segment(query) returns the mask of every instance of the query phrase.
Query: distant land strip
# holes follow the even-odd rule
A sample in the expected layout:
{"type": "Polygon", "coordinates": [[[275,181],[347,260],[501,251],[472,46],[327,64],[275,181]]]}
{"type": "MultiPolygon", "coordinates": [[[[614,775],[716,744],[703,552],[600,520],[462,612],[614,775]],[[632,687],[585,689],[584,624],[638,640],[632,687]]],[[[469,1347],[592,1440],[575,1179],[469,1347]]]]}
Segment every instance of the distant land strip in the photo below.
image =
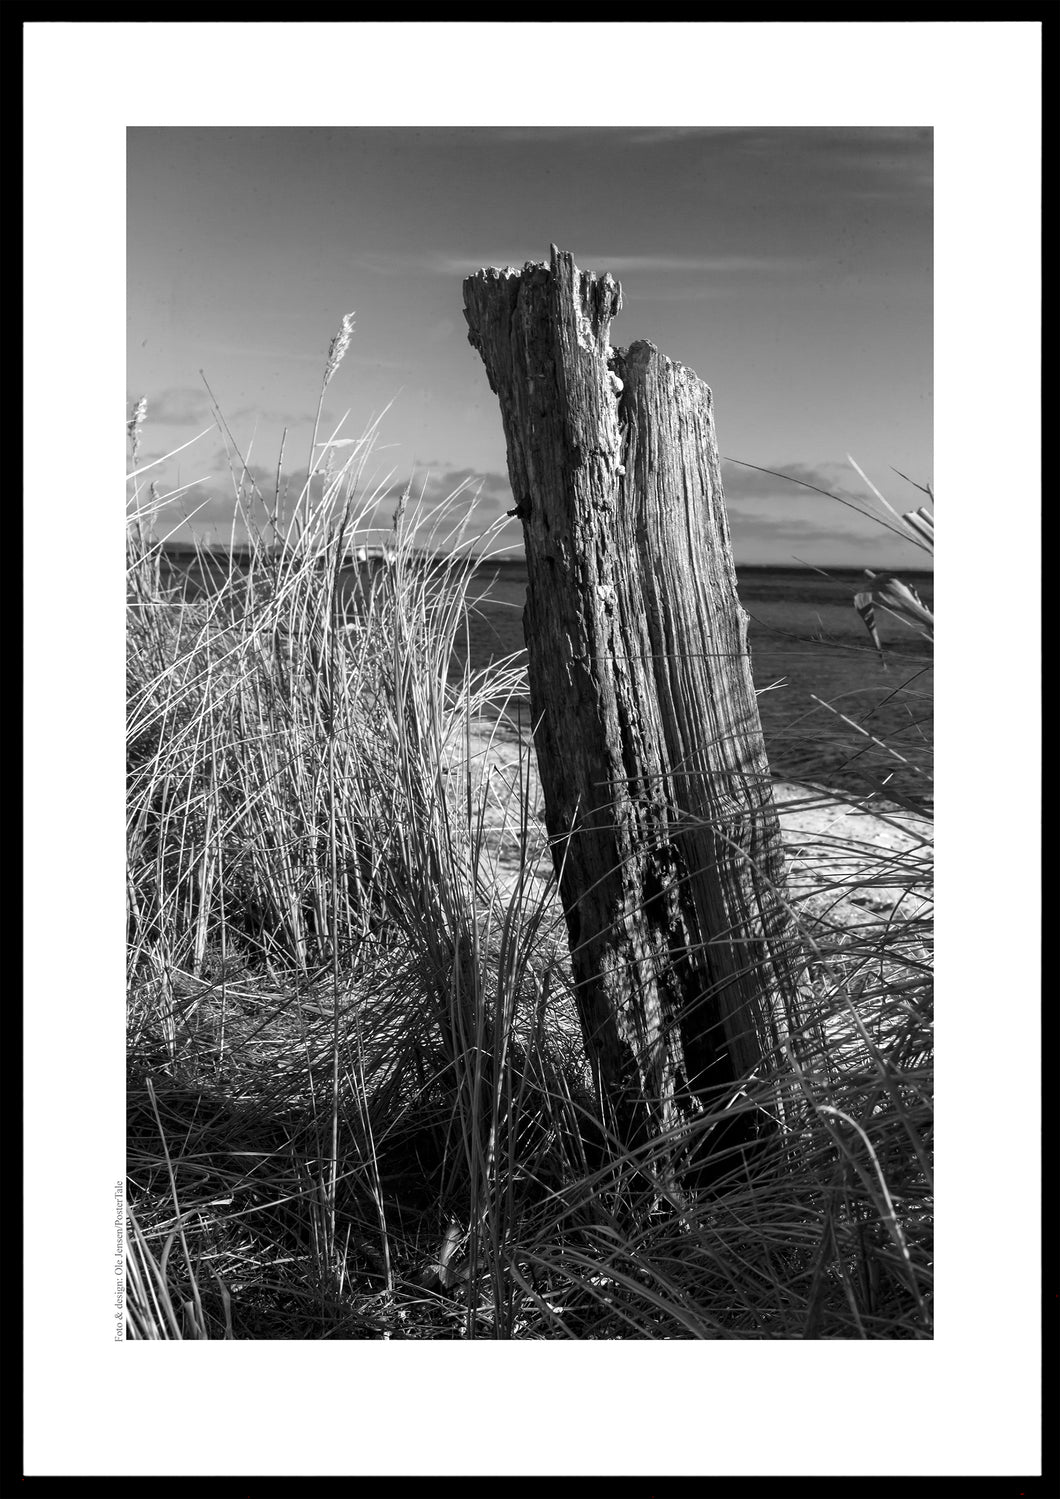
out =
{"type": "MultiPolygon", "coordinates": [[[[182,541],[167,541],[161,545],[162,554],[173,564],[187,563],[197,559],[222,566],[227,564],[248,565],[253,557],[278,558],[283,552],[282,545],[259,544],[213,545],[182,541]]],[[[392,542],[350,546],[343,557],[343,566],[384,563],[394,556],[395,549],[392,542]]],[[[812,572],[814,568],[793,563],[736,563],[738,573],[744,575],[812,572]]],[[[519,553],[502,555],[488,554],[471,559],[478,564],[500,569],[526,569],[525,555],[519,553]]],[[[851,564],[834,564],[819,570],[828,576],[863,575],[862,570],[851,564]]],[[[895,570],[903,577],[933,579],[933,568],[903,566],[895,570]]],[[[447,554],[411,548],[411,558],[427,562],[439,562],[447,554]]]]}

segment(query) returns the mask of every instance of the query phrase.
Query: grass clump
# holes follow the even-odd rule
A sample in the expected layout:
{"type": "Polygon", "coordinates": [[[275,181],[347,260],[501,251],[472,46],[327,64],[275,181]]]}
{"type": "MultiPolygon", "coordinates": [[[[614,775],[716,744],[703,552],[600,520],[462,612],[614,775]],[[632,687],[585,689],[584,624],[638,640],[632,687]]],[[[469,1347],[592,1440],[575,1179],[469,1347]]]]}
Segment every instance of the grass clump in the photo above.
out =
{"type": "MultiPolygon", "coordinates": [[[[924,905],[902,905],[902,889],[931,887],[926,848],[843,882],[836,903],[870,884],[899,884],[891,915],[856,928],[831,920],[826,878],[799,892],[813,985],[813,1011],[767,1070],[702,1112],[685,1147],[711,1151],[711,1188],[660,1201],[655,1157],[669,1156],[666,1140],[624,1149],[613,1138],[584,1053],[529,749],[507,730],[504,705],[526,695],[523,669],[508,659],[476,673],[463,646],[475,559],[465,536],[404,500],[380,545],[379,494],[363,481],[370,438],[302,494],[285,524],[278,491],[260,527],[261,496],[236,486],[251,537],[239,565],[205,554],[177,572],[150,528],[158,506],[136,493],[128,544],[128,1334],[130,1338],[919,1338],[931,1336],[931,938],[924,905]],[[781,1129],[757,1152],[717,1145],[722,1131],[781,1087],[792,1102],[781,1129]]],[[[330,351],[325,386],[345,349],[340,333],[330,351]]]]}

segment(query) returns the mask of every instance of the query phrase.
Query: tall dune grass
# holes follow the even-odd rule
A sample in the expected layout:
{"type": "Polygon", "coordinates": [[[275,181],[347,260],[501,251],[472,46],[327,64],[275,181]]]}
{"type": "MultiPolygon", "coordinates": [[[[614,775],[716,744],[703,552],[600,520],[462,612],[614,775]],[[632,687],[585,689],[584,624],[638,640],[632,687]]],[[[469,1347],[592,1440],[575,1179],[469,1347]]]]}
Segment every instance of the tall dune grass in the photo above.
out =
{"type": "MultiPolygon", "coordinates": [[[[503,704],[527,690],[515,661],[455,671],[475,559],[448,506],[426,517],[407,495],[389,533],[385,562],[364,569],[351,597],[343,562],[378,531],[379,498],[365,483],[366,441],[314,498],[307,485],[295,526],[252,527],[248,563],[194,589],[165,566],[149,501],[132,507],[128,553],[128,1336],[135,1338],[922,1338],[931,1336],[931,930],[925,908],[899,899],[906,887],[930,888],[928,846],[870,870],[862,849],[853,888],[838,864],[799,897],[813,987],[813,1011],[768,1069],[702,1113],[691,1146],[706,1146],[781,1084],[794,1105],[764,1149],[714,1148],[711,1188],[660,1201],[658,1180],[668,1141],[622,1149],[610,1134],[578,1033],[565,940],[525,742],[509,742],[506,780],[482,747],[504,731],[503,704]],[[828,916],[863,885],[894,890],[893,915],[853,928],[828,916]]],[[[247,517],[255,497],[236,480],[247,517]]]]}

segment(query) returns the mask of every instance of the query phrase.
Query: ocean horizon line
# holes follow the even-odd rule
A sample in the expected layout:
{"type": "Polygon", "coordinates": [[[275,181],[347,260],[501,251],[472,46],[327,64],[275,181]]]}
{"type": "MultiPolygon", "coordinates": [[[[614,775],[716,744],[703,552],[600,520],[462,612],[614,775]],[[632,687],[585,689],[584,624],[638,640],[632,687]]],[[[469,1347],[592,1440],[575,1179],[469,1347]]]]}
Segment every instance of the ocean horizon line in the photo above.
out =
{"type": "MultiPolygon", "coordinates": [[[[164,556],[175,561],[203,557],[216,561],[248,560],[251,555],[281,555],[284,544],[249,543],[221,544],[198,541],[168,540],[159,543],[164,556]]],[[[863,561],[835,562],[803,562],[793,558],[784,562],[741,561],[737,558],[734,563],[739,572],[774,572],[835,571],[864,573],[865,565],[863,561]]],[[[526,557],[524,552],[486,552],[479,554],[457,550],[448,551],[414,547],[409,550],[417,560],[440,561],[450,557],[467,557],[479,566],[526,568],[526,557]]],[[[354,566],[370,561],[381,561],[393,555],[396,549],[392,542],[374,542],[347,547],[343,565],[354,566]]],[[[898,564],[890,565],[877,562],[873,571],[900,571],[907,574],[933,576],[934,566],[898,564]]]]}

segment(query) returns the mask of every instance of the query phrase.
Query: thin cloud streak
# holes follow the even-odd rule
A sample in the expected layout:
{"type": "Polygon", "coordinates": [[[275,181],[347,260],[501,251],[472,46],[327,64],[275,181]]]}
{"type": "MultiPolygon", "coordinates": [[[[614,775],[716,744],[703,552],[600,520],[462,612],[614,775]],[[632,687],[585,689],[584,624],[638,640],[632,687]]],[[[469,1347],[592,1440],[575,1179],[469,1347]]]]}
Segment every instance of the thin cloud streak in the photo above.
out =
{"type": "Polygon", "coordinates": [[[198,425],[212,416],[210,400],[204,391],[191,387],[171,387],[147,398],[147,424],[152,425],[173,426],[178,427],[198,425]]]}
{"type": "MultiPolygon", "coordinates": [[[[624,255],[585,253],[575,252],[575,260],[578,267],[623,274],[643,272],[657,274],[735,274],[748,273],[759,274],[773,271],[788,272],[796,268],[803,269],[812,263],[809,257],[728,255],[724,256],[624,255]]],[[[469,275],[486,266],[521,269],[525,261],[501,256],[490,260],[465,256],[423,257],[422,266],[438,274],[451,275],[469,275]]]]}
{"type": "Polygon", "coordinates": [[[856,498],[835,476],[848,473],[849,466],[834,460],[814,465],[798,462],[777,463],[770,466],[751,465],[745,461],[722,455],[721,459],[723,480],[726,496],[731,499],[771,498],[780,495],[791,497],[794,485],[822,491],[848,499],[856,498]]]}
{"type": "Polygon", "coordinates": [[[705,139],[722,137],[736,133],[735,128],[692,126],[688,127],[672,127],[650,128],[641,130],[623,131],[626,145],[642,146],[671,145],[679,141],[696,138],[705,139]]]}
{"type": "Polygon", "coordinates": [[[756,257],[739,255],[717,256],[680,256],[664,255],[596,256],[586,255],[585,259],[607,264],[622,272],[680,273],[684,272],[725,274],[749,272],[755,273],[804,267],[809,263],[809,258],[781,256],[756,257]]]}

